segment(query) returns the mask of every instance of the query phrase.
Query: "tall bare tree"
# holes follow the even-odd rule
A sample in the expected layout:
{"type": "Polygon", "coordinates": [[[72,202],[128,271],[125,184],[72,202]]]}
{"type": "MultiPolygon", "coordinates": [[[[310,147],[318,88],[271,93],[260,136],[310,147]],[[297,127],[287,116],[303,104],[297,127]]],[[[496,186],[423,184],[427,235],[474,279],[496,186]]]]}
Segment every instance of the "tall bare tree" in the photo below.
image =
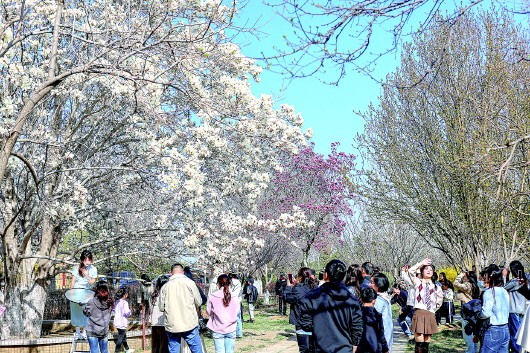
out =
{"type": "Polygon", "coordinates": [[[528,219],[520,212],[525,205],[518,203],[513,205],[515,190],[526,194],[528,178],[525,168],[513,173],[501,189],[510,191],[498,198],[497,171],[511,149],[498,149],[492,154],[491,146],[502,146],[513,139],[513,127],[527,126],[528,96],[527,89],[530,77],[528,62],[520,59],[529,52],[528,42],[524,32],[509,16],[493,13],[480,15],[464,14],[455,24],[442,19],[431,25],[427,31],[415,37],[414,42],[404,47],[400,67],[389,77],[378,105],[372,106],[364,116],[366,120],[365,134],[358,139],[371,168],[362,193],[369,198],[372,211],[389,219],[405,222],[437,248],[445,253],[451,263],[460,267],[471,262],[483,265],[489,262],[504,262],[519,256],[527,239],[528,219]]]}

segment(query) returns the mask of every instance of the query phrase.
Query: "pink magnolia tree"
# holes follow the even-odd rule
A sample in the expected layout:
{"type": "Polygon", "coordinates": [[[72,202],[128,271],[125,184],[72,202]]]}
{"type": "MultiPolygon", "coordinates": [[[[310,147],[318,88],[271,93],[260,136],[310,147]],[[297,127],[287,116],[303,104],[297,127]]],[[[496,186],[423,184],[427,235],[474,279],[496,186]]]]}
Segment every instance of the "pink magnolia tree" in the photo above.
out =
{"type": "Polygon", "coordinates": [[[307,265],[308,256],[311,249],[323,250],[332,244],[343,241],[343,234],[346,224],[345,219],[353,215],[353,207],[352,202],[355,197],[351,187],[350,178],[355,166],[355,155],[337,151],[340,143],[332,143],[331,152],[327,157],[314,151],[314,144],[309,145],[294,156],[285,157],[282,167],[274,176],[267,192],[259,206],[260,216],[264,219],[277,219],[280,225],[275,233],[288,239],[292,246],[299,248],[303,254],[302,265],[307,265]]]}

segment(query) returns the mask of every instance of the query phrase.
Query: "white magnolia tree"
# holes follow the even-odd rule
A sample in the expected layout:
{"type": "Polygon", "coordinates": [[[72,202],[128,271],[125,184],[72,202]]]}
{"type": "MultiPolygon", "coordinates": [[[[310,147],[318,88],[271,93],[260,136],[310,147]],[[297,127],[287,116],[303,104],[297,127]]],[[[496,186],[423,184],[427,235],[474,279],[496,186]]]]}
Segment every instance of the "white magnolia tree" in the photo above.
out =
{"type": "Polygon", "coordinates": [[[168,257],[184,251],[202,254],[211,261],[233,261],[243,254],[250,254],[263,241],[252,237],[254,227],[284,227],[284,220],[272,220],[267,224],[256,224],[256,203],[278,164],[277,155],[297,152],[305,143],[301,117],[288,105],[275,110],[270,97],[256,97],[251,94],[248,80],[259,76],[259,68],[242,54],[226,35],[236,9],[215,1],[92,1],[89,6],[83,1],[36,1],[9,2],[0,8],[0,137],[0,241],[6,286],[5,303],[9,310],[0,318],[1,338],[39,336],[48,282],[54,274],[74,264],[81,250],[91,248],[97,256],[110,246],[122,252],[168,257]]]}

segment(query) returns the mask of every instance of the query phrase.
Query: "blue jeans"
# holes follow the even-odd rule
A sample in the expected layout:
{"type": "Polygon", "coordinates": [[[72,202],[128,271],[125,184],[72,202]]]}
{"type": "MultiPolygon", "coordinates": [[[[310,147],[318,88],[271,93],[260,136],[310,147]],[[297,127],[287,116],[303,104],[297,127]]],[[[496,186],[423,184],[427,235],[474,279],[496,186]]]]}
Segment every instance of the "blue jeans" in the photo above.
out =
{"type": "Polygon", "coordinates": [[[197,325],[195,328],[189,331],[176,333],[170,332],[166,332],[168,338],[169,352],[172,353],[180,353],[181,345],[181,339],[184,339],[188,345],[192,353],[203,353],[202,347],[202,343],[197,325]]]}
{"type": "Polygon", "coordinates": [[[467,321],[462,319],[462,334],[466,345],[466,349],[465,353],[477,353],[479,350],[479,346],[478,344],[473,342],[473,338],[474,336],[473,334],[469,335],[467,335],[464,329],[468,322],[467,321]]]}
{"type": "Polygon", "coordinates": [[[234,352],[236,333],[235,331],[230,333],[224,334],[220,333],[212,332],[213,339],[216,353],[232,353],[234,352]]]}
{"type": "Polygon", "coordinates": [[[514,352],[520,352],[520,347],[517,343],[517,332],[522,323],[523,316],[514,313],[510,313],[509,315],[508,324],[510,339],[509,348],[514,352]]]}
{"type": "Polygon", "coordinates": [[[239,312],[238,312],[236,324],[236,337],[243,337],[242,320],[242,309],[241,307],[239,312]]]}
{"type": "Polygon", "coordinates": [[[510,336],[509,333],[508,325],[501,325],[499,326],[493,326],[489,327],[485,333],[480,353],[508,353],[508,348],[510,336]]]}
{"type": "Polygon", "coordinates": [[[90,353],[108,353],[108,338],[107,336],[103,337],[96,337],[88,336],[87,338],[89,345],[90,349],[90,353]]]}
{"type": "Polygon", "coordinates": [[[397,321],[400,326],[405,334],[408,336],[410,336],[414,334],[410,331],[411,323],[411,317],[412,317],[411,313],[413,310],[412,308],[412,311],[408,305],[404,310],[402,310],[401,314],[398,316],[397,321]]]}

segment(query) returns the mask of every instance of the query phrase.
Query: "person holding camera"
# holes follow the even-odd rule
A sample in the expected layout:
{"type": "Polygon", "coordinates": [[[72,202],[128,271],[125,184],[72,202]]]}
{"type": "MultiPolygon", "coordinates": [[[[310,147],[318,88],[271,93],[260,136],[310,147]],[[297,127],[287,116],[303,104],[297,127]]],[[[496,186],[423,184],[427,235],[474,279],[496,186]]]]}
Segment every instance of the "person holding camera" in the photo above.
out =
{"type": "Polygon", "coordinates": [[[485,274],[485,281],[486,289],[483,294],[482,299],[482,309],[479,316],[482,319],[489,319],[489,325],[485,331],[482,344],[480,351],[481,353],[498,352],[508,352],[510,337],[508,326],[508,321],[510,305],[510,298],[507,291],[503,287],[502,270],[496,264],[491,264],[483,271],[485,274]]]}
{"type": "Polygon", "coordinates": [[[311,270],[306,267],[299,268],[297,279],[292,278],[292,275],[288,276],[287,283],[284,293],[285,301],[290,304],[290,310],[289,323],[295,326],[297,341],[300,353],[310,353],[314,352],[314,344],[312,334],[311,332],[307,332],[302,329],[300,323],[300,311],[299,304],[301,299],[311,290],[317,287],[317,286],[314,280],[311,276],[311,270]]]}
{"type": "Polygon", "coordinates": [[[528,298],[528,290],[526,278],[524,272],[524,268],[520,261],[514,260],[508,265],[513,278],[507,282],[504,288],[508,293],[510,298],[509,305],[509,316],[508,325],[510,336],[510,340],[509,347],[511,352],[520,352],[520,347],[517,343],[517,333],[522,322],[523,317],[526,311],[526,302],[528,298]]]}
{"type": "Polygon", "coordinates": [[[255,307],[254,306],[257,301],[258,297],[258,291],[256,287],[255,285],[254,287],[254,279],[250,277],[247,281],[247,284],[244,297],[247,301],[249,312],[250,320],[247,322],[254,323],[254,311],[255,307]]]}
{"type": "Polygon", "coordinates": [[[397,318],[397,323],[401,328],[403,332],[409,339],[413,339],[414,336],[410,329],[411,319],[412,319],[413,311],[412,306],[409,307],[408,302],[409,297],[408,293],[406,289],[407,284],[403,281],[402,281],[395,284],[392,290],[391,304],[397,304],[399,307],[399,314],[397,318]]]}
{"type": "MultiPolygon", "coordinates": [[[[455,296],[456,300],[461,302],[461,307],[473,299],[478,299],[480,296],[480,289],[477,283],[477,279],[475,271],[467,271],[459,274],[456,278],[453,284],[454,288],[458,290],[455,296]]],[[[467,324],[468,326],[468,321],[462,318],[462,333],[464,340],[466,344],[466,353],[474,353],[478,352],[479,345],[473,341],[474,334],[468,334],[464,331],[467,324]]]]}
{"type": "Polygon", "coordinates": [[[185,340],[192,353],[203,353],[202,342],[199,333],[199,320],[197,308],[202,305],[202,299],[197,286],[195,282],[189,279],[184,272],[184,265],[177,263],[171,267],[171,276],[168,282],[161,288],[158,300],[159,311],[164,313],[165,330],[168,338],[169,353],[179,353],[181,349],[181,339],[185,340]]]}
{"type": "Polygon", "coordinates": [[[208,298],[206,313],[210,316],[207,326],[212,332],[213,339],[216,353],[233,353],[235,345],[238,313],[240,309],[240,300],[238,296],[234,296],[230,290],[231,280],[228,275],[223,274],[218,277],[217,282],[219,290],[211,294],[208,298]]]}

